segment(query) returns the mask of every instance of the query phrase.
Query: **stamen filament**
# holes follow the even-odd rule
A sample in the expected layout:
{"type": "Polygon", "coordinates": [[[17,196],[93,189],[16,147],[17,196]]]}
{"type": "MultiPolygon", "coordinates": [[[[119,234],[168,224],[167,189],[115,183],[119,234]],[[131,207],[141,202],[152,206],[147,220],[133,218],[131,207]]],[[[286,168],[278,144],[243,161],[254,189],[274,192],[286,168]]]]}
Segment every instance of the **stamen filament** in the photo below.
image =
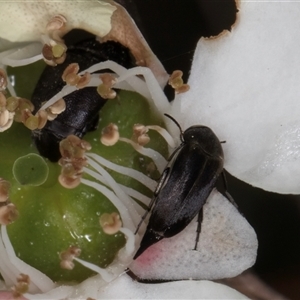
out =
{"type": "MultiPolygon", "coordinates": [[[[138,200],[147,206],[150,202],[151,199],[148,197],[137,191],[133,189],[118,183],[118,184],[123,191],[129,196],[134,198],[138,200]]],[[[105,177],[94,171],[89,169],[89,168],[84,167],[83,170],[85,173],[93,177],[102,183],[106,185],[108,185],[107,180],[106,182],[105,177]]],[[[133,201],[133,206],[134,204],[135,209],[139,215],[145,214],[144,213],[144,208],[143,208],[135,201],[133,201]]]]}
{"type": "Polygon", "coordinates": [[[31,278],[30,291],[39,291],[45,292],[50,289],[54,288],[55,285],[51,279],[47,276],[38,270],[32,267],[17,257],[14,250],[7,233],[6,226],[1,226],[1,232],[2,240],[6,250],[9,260],[14,267],[17,268],[17,277],[21,273],[27,274],[31,278]]]}
{"type": "Polygon", "coordinates": [[[121,166],[111,162],[100,156],[96,154],[92,153],[86,153],[87,157],[91,158],[103,166],[104,166],[121,174],[126,175],[137,180],[152,191],[154,191],[157,185],[157,182],[153,180],[141,172],[138,171],[130,168],[121,166]]]}
{"type": "Polygon", "coordinates": [[[5,55],[1,60],[1,63],[8,66],[15,67],[27,65],[35,62],[39,60],[43,59],[43,57],[41,53],[42,48],[42,44],[37,42],[36,43],[32,43],[22,47],[21,49],[17,48],[12,49],[10,53],[5,55]],[[27,58],[23,58],[25,53],[27,58]]]}
{"type": "MultiPolygon", "coordinates": [[[[112,61],[106,61],[94,65],[87,69],[77,74],[80,75],[84,75],[85,72],[92,73],[105,69],[109,69],[116,73],[119,77],[116,78],[118,82],[113,86],[116,88],[121,87],[117,85],[124,81],[133,88],[133,90],[141,94],[148,99],[152,99],[152,103],[158,111],[169,111],[170,105],[158,82],[152,73],[148,68],[144,67],[136,67],[128,70],[125,68],[112,61]],[[144,81],[136,76],[139,75],[143,75],[145,80],[144,81]]],[[[40,109],[45,109],[56,102],[58,100],[78,89],[76,87],[66,85],[62,90],[43,105],[40,109]]],[[[99,77],[99,75],[97,79],[93,74],[89,83],[87,86],[97,86],[102,82],[99,77]]],[[[124,84],[121,85],[124,87],[124,84]]]]}
{"type": "Polygon", "coordinates": [[[116,276],[112,274],[110,274],[107,270],[100,267],[96,265],[83,260],[76,257],[74,257],[74,260],[91,270],[95,271],[97,273],[107,282],[109,282],[113,280],[116,276]]]}
{"type": "Polygon", "coordinates": [[[146,148],[142,146],[141,146],[129,139],[120,137],[118,141],[122,141],[132,145],[133,148],[138,152],[143,155],[151,158],[155,164],[159,172],[162,173],[164,169],[167,164],[167,160],[158,152],[150,148],[146,148]]]}
{"type": "Polygon", "coordinates": [[[126,254],[129,256],[133,254],[135,250],[135,236],[133,232],[127,228],[122,227],[118,230],[121,232],[126,236],[127,241],[125,247],[126,254]]]}
{"type": "MultiPolygon", "coordinates": [[[[133,205],[134,200],[123,191],[118,184],[108,172],[102,167],[89,158],[88,159],[88,164],[94,168],[96,170],[103,176],[110,187],[119,199],[123,202],[127,209],[134,223],[134,224],[138,224],[140,217],[137,213],[133,205]]],[[[121,211],[118,212],[122,213],[121,211]]]]}
{"type": "Polygon", "coordinates": [[[175,148],[176,146],[176,144],[173,138],[166,129],[163,128],[159,126],[155,125],[147,125],[147,128],[157,131],[166,141],[171,148],[175,148]]]}
{"type": "Polygon", "coordinates": [[[132,231],[136,230],[134,229],[136,225],[134,224],[132,219],[129,213],[128,209],[113,192],[106,187],[98,183],[82,178],[81,181],[82,183],[92,187],[99,191],[100,192],[110,200],[115,206],[118,210],[121,215],[123,224],[127,227],[132,229],[132,231]]]}

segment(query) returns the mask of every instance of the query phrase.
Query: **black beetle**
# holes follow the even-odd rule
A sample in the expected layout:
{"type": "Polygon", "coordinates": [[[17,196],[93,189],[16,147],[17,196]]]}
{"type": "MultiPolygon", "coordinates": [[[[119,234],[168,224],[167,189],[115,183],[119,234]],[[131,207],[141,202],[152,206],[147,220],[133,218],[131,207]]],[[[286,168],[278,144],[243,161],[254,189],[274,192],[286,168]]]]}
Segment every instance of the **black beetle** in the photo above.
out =
{"type": "MultiPolygon", "coordinates": [[[[78,90],[64,97],[67,109],[52,121],[48,121],[45,127],[40,130],[34,130],[32,133],[33,140],[38,150],[42,156],[47,157],[50,161],[54,162],[58,161],[61,156],[59,150],[59,142],[69,135],[73,134],[81,138],[87,132],[96,128],[99,116],[99,111],[105,103],[105,99],[101,98],[97,92],[95,87],[88,87],[78,90]]],[[[80,70],[83,70],[97,63],[108,60],[112,60],[127,68],[131,68],[135,66],[135,61],[129,50],[118,42],[110,41],[101,44],[94,39],[89,39],[68,47],[67,56],[65,62],[55,67],[47,66],[43,72],[34,91],[32,98],[32,102],[35,107],[35,112],[39,109],[44,101],[51,98],[61,90],[65,84],[61,77],[64,70],[71,63],[75,62],[79,64],[80,70]]]]}
{"type": "MultiPolygon", "coordinates": [[[[162,239],[171,237],[182,231],[193,219],[198,213],[198,223],[196,240],[194,250],[197,249],[203,214],[203,207],[212,190],[216,185],[217,180],[223,171],[223,152],[221,143],[217,137],[211,129],[205,126],[198,125],[190,127],[183,132],[177,121],[170,116],[166,114],[165,115],[174,121],[181,131],[181,144],[173,153],[169,158],[169,162],[163,172],[150,204],[140,223],[137,228],[136,233],[142,222],[153,206],[146,231],[143,237],[139,248],[134,257],[134,260],[139,256],[149,247],[162,239]]],[[[236,206],[233,200],[229,194],[225,192],[226,197],[236,206]]]]}

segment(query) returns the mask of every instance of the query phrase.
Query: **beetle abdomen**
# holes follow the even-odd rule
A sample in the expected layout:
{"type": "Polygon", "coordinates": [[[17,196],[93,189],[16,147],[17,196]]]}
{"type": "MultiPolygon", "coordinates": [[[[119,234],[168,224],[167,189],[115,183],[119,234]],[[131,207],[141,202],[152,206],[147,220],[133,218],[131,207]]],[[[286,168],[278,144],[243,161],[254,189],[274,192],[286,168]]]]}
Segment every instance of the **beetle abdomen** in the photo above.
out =
{"type": "MultiPolygon", "coordinates": [[[[59,142],[70,134],[74,134],[81,138],[86,132],[95,129],[98,121],[98,115],[99,111],[106,102],[97,92],[95,87],[88,87],[78,90],[64,97],[66,105],[66,110],[58,116],[55,120],[47,122],[46,126],[42,129],[33,131],[32,136],[35,144],[40,154],[46,157],[51,161],[56,162],[60,157],[59,146],[59,142]]],[[[32,97],[32,101],[35,107],[35,112],[40,108],[43,102],[51,98],[61,90],[65,84],[61,77],[63,72],[68,65],[75,62],[79,64],[80,70],[83,70],[97,63],[108,60],[113,60],[127,68],[135,66],[134,60],[128,49],[116,42],[111,41],[101,44],[93,39],[77,43],[76,45],[68,47],[67,56],[65,62],[55,67],[47,66],[43,72],[36,87],[32,97]]]]}

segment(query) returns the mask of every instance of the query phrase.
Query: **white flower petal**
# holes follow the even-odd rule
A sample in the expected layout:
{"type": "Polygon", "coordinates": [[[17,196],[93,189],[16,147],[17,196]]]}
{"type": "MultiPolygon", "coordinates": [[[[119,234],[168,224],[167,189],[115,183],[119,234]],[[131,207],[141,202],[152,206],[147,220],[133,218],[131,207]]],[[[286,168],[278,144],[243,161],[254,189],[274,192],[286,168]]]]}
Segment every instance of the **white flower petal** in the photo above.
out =
{"type": "Polygon", "coordinates": [[[221,38],[209,40],[201,39],[198,45],[194,59],[189,83],[191,87],[190,91],[176,98],[173,108],[173,114],[184,128],[200,123],[211,127],[215,132],[221,141],[227,140],[223,147],[225,154],[225,168],[236,177],[258,187],[268,190],[283,193],[300,193],[300,186],[298,180],[300,173],[300,103],[299,99],[300,91],[300,58],[299,54],[300,42],[299,34],[300,20],[300,6],[298,2],[288,1],[254,1],[249,2],[243,1],[240,8],[239,19],[231,33],[225,34],[221,38]]]}
{"type": "Polygon", "coordinates": [[[0,8],[3,13],[0,20],[0,36],[5,39],[15,42],[39,41],[42,33],[45,33],[46,26],[49,20],[56,15],[62,15],[68,20],[64,32],[64,34],[74,28],[79,28],[84,29],[100,36],[106,35],[111,30],[111,24],[110,20],[113,13],[117,8],[106,1],[96,0],[81,1],[67,0],[56,1],[40,0],[33,0],[31,1],[6,1],[0,3],[0,8]]]}
{"type": "Polygon", "coordinates": [[[200,236],[197,251],[192,250],[195,245],[197,223],[196,219],[183,231],[171,238],[166,238],[151,246],[139,257],[128,267],[138,276],[144,279],[164,279],[168,280],[185,279],[216,279],[234,277],[253,265],[255,261],[258,243],[255,232],[246,220],[228,200],[214,189],[204,208],[204,214],[200,236]]]}
{"type": "Polygon", "coordinates": [[[248,299],[247,297],[232,289],[224,285],[208,281],[182,281],[154,284],[144,284],[134,281],[129,276],[123,275],[121,276],[104,287],[99,286],[96,281],[84,283],[89,286],[80,286],[75,294],[72,295],[69,299],[84,300],[88,297],[96,299],[174,299],[248,299]]]}

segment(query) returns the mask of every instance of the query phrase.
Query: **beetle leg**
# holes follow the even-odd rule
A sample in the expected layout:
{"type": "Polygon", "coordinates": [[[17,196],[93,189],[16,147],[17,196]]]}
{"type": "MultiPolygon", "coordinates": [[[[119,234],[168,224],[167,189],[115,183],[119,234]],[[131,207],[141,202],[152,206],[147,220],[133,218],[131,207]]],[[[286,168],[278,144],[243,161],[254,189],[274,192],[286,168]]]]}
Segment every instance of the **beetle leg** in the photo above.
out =
{"type": "Polygon", "coordinates": [[[223,182],[225,190],[224,194],[227,199],[228,199],[231,204],[233,204],[239,211],[238,206],[231,195],[229,193],[227,189],[227,182],[226,177],[224,171],[222,171],[222,174],[223,182]]]}
{"type": "Polygon", "coordinates": [[[136,230],[134,234],[136,234],[138,231],[142,223],[145,219],[149,212],[150,212],[153,205],[156,199],[156,198],[160,191],[164,183],[166,178],[167,178],[170,168],[166,168],[163,172],[160,179],[158,184],[154,192],[154,194],[148,207],[146,211],[142,217],[141,220],[138,225],[136,230]]]}
{"type": "Polygon", "coordinates": [[[196,237],[195,242],[195,246],[193,250],[197,250],[197,247],[199,240],[201,230],[201,226],[203,218],[203,209],[202,207],[198,214],[197,226],[196,237]]]}

